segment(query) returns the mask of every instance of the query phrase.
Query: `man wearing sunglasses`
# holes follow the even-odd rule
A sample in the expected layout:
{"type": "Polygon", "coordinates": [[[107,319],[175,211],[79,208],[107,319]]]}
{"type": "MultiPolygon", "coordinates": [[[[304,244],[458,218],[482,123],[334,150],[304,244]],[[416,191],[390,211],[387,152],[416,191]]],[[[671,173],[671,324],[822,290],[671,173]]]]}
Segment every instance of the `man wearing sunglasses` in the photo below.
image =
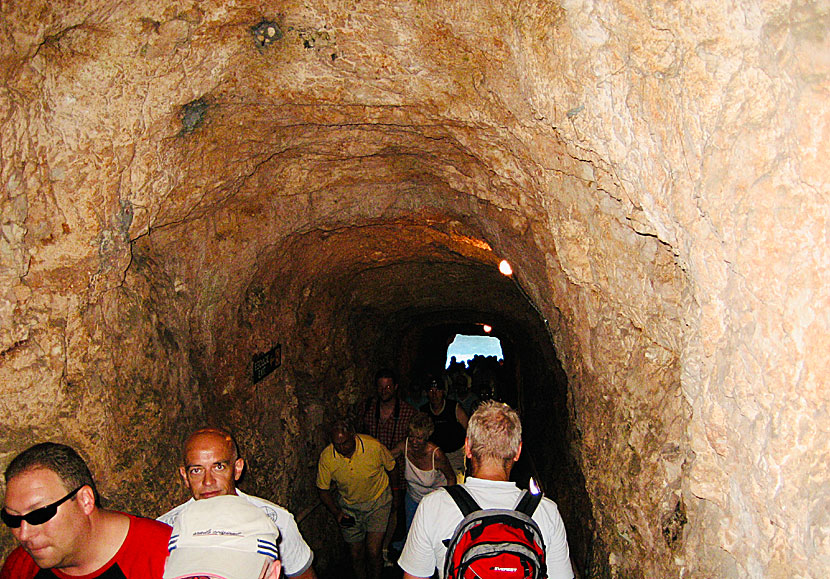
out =
{"type": "Polygon", "coordinates": [[[112,579],[161,579],[163,572],[171,528],[159,522],[101,508],[99,495],[87,465],[74,449],[65,445],[47,442],[33,446],[14,458],[5,471],[6,493],[0,517],[20,544],[8,557],[0,573],[0,579],[32,579],[65,578],[79,575],[112,579]]]}

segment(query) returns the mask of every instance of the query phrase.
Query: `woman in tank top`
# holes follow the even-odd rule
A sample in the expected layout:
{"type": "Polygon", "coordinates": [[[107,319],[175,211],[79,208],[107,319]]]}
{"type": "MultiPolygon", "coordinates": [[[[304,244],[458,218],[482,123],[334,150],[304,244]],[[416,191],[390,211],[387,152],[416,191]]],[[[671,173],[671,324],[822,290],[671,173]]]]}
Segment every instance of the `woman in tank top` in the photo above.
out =
{"type": "Polygon", "coordinates": [[[407,485],[405,500],[406,530],[408,531],[418,505],[423,497],[442,486],[448,486],[456,484],[456,474],[443,451],[436,445],[428,440],[434,429],[434,425],[430,417],[420,411],[410,420],[407,437],[392,449],[392,453],[395,458],[404,457],[404,473],[407,485]]]}

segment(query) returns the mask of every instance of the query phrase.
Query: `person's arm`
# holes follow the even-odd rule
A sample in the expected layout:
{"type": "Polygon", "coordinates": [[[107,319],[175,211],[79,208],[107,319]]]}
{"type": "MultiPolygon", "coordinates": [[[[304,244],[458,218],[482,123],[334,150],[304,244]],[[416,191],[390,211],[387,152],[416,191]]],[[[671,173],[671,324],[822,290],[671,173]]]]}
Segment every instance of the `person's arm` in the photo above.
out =
{"type": "Polygon", "coordinates": [[[457,482],[457,476],[446,455],[440,448],[435,450],[436,468],[445,475],[447,486],[454,486],[457,482]]]}
{"type": "Polygon", "coordinates": [[[382,444],[378,442],[380,460],[383,466],[386,471],[391,471],[396,467],[396,462],[389,450],[382,444]]]}
{"type": "Polygon", "coordinates": [[[398,442],[390,451],[393,458],[397,460],[404,452],[405,450],[406,437],[404,439],[398,442]]]}
{"type": "Polygon", "coordinates": [[[537,508],[537,517],[546,547],[546,562],[548,569],[548,578],[553,579],[573,579],[574,575],[571,563],[566,532],[563,521],[556,505],[544,497],[537,508]],[[538,516],[539,509],[546,515],[542,518],[538,516]]]}
{"type": "Polygon", "coordinates": [[[331,490],[318,488],[318,493],[321,501],[326,508],[334,517],[339,525],[345,514],[336,503],[333,496],[330,491],[331,490]]]}
{"type": "MultiPolygon", "coordinates": [[[[283,576],[289,579],[317,579],[311,567],[312,567],[314,556],[312,551],[299,530],[295,517],[288,511],[284,509],[276,509],[273,513],[275,520],[280,532],[279,547],[283,576]]],[[[272,512],[264,510],[271,518],[272,512]]]]}
{"type": "Polygon", "coordinates": [[[338,524],[340,523],[345,514],[336,503],[333,496],[330,491],[332,480],[331,466],[330,462],[334,452],[333,447],[328,446],[321,454],[318,464],[318,471],[315,486],[317,487],[319,496],[321,501],[326,508],[335,518],[338,524]],[[331,454],[327,453],[331,449],[331,454]]]}
{"type": "Polygon", "coordinates": [[[461,424],[465,431],[467,430],[468,426],[468,417],[466,413],[460,403],[456,403],[456,418],[460,425],[461,424]]]}

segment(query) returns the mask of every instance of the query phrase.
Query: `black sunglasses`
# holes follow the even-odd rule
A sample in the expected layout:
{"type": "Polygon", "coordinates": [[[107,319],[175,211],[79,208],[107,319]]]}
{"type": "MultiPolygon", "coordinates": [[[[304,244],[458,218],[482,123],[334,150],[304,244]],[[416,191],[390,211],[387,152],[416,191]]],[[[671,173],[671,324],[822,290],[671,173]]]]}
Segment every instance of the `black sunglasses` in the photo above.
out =
{"type": "Polygon", "coordinates": [[[86,485],[82,485],[62,498],[55,502],[40,508],[34,510],[24,515],[13,515],[8,513],[4,507],[0,512],[0,517],[5,525],[11,528],[19,528],[24,520],[30,525],[40,525],[45,523],[55,516],[59,506],[73,497],[86,485]]]}

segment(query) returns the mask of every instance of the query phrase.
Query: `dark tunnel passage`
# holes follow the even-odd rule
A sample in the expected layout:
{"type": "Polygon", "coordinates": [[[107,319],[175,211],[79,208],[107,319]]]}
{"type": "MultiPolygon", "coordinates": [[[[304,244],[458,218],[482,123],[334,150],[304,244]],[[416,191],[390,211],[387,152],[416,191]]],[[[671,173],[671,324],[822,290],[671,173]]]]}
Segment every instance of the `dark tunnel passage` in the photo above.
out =
{"type": "MultiPolygon", "coordinates": [[[[487,303],[486,294],[504,292],[499,299],[506,309],[475,309],[475,301],[460,304],[449,299],[431,312],[410,305],[383,317],[390,320],[378,343],[376,363],[388,363],[399,369],[402,388],[420,387],[424,375],[440,376],[444,367],[448,345],[455,334],[483,334],[481,326],[486,323],[493,328],[490,335],[500,339],[504,355],[504,362],[498,377],[498,398],[518,409],[523,420],[525,445],[522,459],[514,473],[521,487],[526,488],[529,476],[534,476],[547,495],[557,502],[567,526],[574,564],[582,574],[590,564],[590,552],[593,539],[593,518],[583,476],[572,452],[572,436],[567,409],[567,378],[556,355],[546,323],[516,281],[496,274],[486,268],[474,268],[468,273],[462,273],[463,267],[449,268],[445,266],[437,269],[434,276],[470,285],[470,296],[480,296],[481,302],[487,303]]],[[[452,281],[442,290],[434,292],[436,296],[447,297],[455,286],[452,281]]],[[[427,265],[426,270],[436,269],[434,265],[427,265]]]]}
{"type": "Polygon", "coordinates": [[[445,311],[438,314],[417,316],[400,332],[403,336],[392,358],[403,371],[401,383],[406,385],[406,376],[417,378],[423,371],[435,376],[440,375],[446,356],[446,347],[455,334],[483,334],[481,326],[484,322],[494,328],[489,335],[500,339],[505,359],[497,378],[497,398],[518,409],[523,421],[524,433],[523,454],[512,475],[521,488],[527,488],[529,476],[533,476],[548,497],[556,501],[566,523],[573,562],[578,572],[584,577],[591,564],[594,524],[584,478],[572,452],[572,437],[567,408],[567,380],[548,335],[544,320],[528,311],[527,324],[508,318],[500,312],[445,311]]]}
{"type": "MultiPolygon", "coordinates": [[[[444,368],[448,345],[456,333],[481,334],[483,322],[493,327],[491,335],[501,340],[505,360],[499,378],[499,398],[518,409],[523,420],[525,442],[523,456],[513,474],[519,485],[526,489],[529,476],[534,476],[547,495],[557,502],[566,524],[573,562],[578,572],[583,575],[590,564],[594,522],[583,476],[571,449],[572,435],[567,408],[567,378],[557,357],[546,322],[515,280],[501,275],[492,267],[467,264],[427,263],[402,263],[363,272],[350,287],[348,326],[346,330],[358,359],[366,356],[364,397],[374,393],[370,378],[373,368],[390,365],[399,372],[401,388],[405,390],[420,387],[426,375],[439,376],[444,368]],[[366,341],[367,332],[376,332],[375,342],[366,341]],[[387,298],[375,299],[384,292],[385,287],[387,298]]],[[[323,576],[337,577],[345,561],[337,561],[326,571],[330,563],[323,560],[319,564],[323,576]]]]}
{"type": "MultiPolygon", "coordinates": [[[[325,509],[315,507],[314,479],[317,457],[325,442],[325,424],[339,416],[348,416],[353,407],[373,392],[372,376],[380,366],[396,368],[402,389],[408,389],[427,373],[441,373],[450,341],[456,333],[477,333],[485,322],[501,342],[504,356],[499,397],[519,410],[524,425],[524,456],[516,473],[522,486],[532,474],[548,496],[557,502],[567,527],[573,564],[581,574],[590,565],[595,526],[584,479],[573,450],[575,435],[568,414],[568,383],[555,349],[549,324],[522,286],[522,276],[533,275],[520,267],[511,277],[498,272],[498,256],[473,233],[458,234],[460,223],[433,219],[430,226],[397,221],[300,234],[262,252],[252,273],[236,281],[240,288],[235,305],[222,307],[233,314],[205,326],[204,334],[191,322],[191,338],[196,338],[186,360],[198,373],[200,415],[236,431],[249,461],[243,490],[286,501],[300,513],[300,526],[317,555],[315,566],[320,576],[337,577],[344,564],[344,545],[329,539],[337,531],[325,509]],[[268,349],[280,345],[281,365],[259,383],[249,383],[251,355],[268,349]],[[203,365],[208,358],[218,361],[213,367],[203,365]],[[300,420],[291,420],[290,414],[299,411],[300,420]],[[271,416],[289,416],[275,421],[271,416]]],[[[167,278],[175,252],[162,252],[166,238],[179,247],[183,230],[174,235],[161,231],[134,244],[133,285],[142,277],[169,297],[152,306],[174,319],[176,297],[191,290],[167,278]]],[[[235,278],[223,271],[223,284],[235,278]]],[[[170,345],[178,342],[175,336],[167,338],[170,345]]]]}

